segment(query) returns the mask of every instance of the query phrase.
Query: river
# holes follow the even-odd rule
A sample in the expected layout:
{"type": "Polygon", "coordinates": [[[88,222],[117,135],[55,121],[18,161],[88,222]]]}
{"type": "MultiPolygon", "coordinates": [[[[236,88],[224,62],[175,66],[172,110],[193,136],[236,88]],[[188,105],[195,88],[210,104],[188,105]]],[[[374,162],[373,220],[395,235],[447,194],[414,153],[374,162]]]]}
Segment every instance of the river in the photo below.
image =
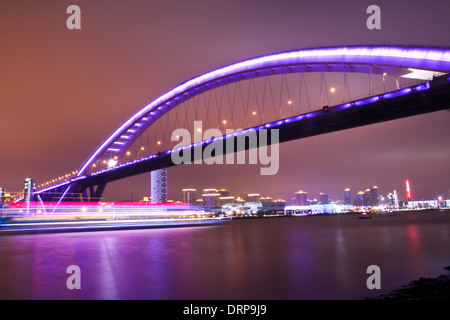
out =
{"type": "Polygon", "coordinates": [[[371,219],[359,219],[354,215],[336,215],[232,220],[213,226],[69,233],[13,235],[0,235],[0,299],[170,299],[293,300],[362,299],[388,293],[420,277],[435,277],[449,272],[442,268],[450,265],[450,210],[376,215],[371,219]],[[373,264],[379,267],[381,289],[368,289],[366,282],[369,276],[367,268],[373,264]],[[81,288],[69,290],[65,281],[72,275],[66,271],[70,265],[78,265],[81,288]]]}

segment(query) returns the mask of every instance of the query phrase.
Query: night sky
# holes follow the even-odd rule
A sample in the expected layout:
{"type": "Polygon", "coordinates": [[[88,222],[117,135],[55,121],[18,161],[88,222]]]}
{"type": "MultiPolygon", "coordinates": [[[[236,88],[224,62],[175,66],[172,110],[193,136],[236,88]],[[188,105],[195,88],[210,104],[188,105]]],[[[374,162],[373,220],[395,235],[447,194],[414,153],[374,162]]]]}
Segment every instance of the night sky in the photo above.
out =
{"type": "MultiPolygon", "coordinates": [[[[21,191],[25,177],[32,177],[38,184],[77,169],[97,145],[126,118],[150,101],[179,83],[210,70],[240,60],[269,53],[298,48],[364,44],[389,44],[450,46],[450,0],[410,1],[301,1],[229,0],[99,1],[2,1],[0,5],[0,186],[10,191],[21,191]],[[368,30],[366,9],[371,3],[381,7],[381,30],[368,30]],[[68,30],[66,7],[76,3],[81,9],[81,30],[68,30]]],[[[377,184],[382,195],[397,190],[401,200],[405,200],[405,180],[410,179],[413,199],[450,197],[450,111],[432,113],[280,144],[280,169],[276,176],[259,176],[260,165],[247,166],[241,165],[185,165],[169,169],[169,199],[181,200],[181,188],[228,188],[234,196],[254,193],[289,200],[297,190],[306,190],[311,198],[318,197],[320,192],[326,192],[332,200],[343,199],[343,189],[350,187],[353,195],[360,191],[377,184]]],[[[149,193],[149,174],[122,180],[108,185],[104,195],[106,200],[138,200],[149,193]]]]}

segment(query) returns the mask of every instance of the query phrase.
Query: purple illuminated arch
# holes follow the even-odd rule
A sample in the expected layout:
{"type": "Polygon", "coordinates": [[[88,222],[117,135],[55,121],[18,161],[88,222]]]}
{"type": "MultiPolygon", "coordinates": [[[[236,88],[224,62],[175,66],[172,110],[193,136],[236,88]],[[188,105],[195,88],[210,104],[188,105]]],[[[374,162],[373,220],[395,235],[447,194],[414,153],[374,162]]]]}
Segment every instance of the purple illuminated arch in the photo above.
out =
{"type": "Polygon", "coordinates": [[[387,73],[401,75],[408,68],[420,69],[441,72],[450,72],[450,48],[444,48],[403,46],[349,46],[341,47],[304,49],[271,54],[250,59],[231,64],[200,75],[178,85],[159,97],[151,101],[126,120],[101,143],[86,160],[78,171],[77,175],[82,176],[93,162],[105,154],[122,155],[138,136],[163,115],[181,103],[203,92],[231,83],[262,76],[298,72],[332,72],[387,73]]]}

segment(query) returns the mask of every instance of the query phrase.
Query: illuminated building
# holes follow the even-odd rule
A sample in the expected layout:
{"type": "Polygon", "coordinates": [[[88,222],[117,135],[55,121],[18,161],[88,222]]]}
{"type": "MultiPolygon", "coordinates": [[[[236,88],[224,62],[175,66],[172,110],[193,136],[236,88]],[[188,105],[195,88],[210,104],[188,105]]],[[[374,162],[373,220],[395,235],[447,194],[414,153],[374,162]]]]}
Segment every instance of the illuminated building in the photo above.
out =
{"type": "Polygon", "coordinates": [[[207,189],[203,189],[203,194],[213,194],[218,193],[218,190],[213,188],[209,188],[207,189]]]}
{"type": "Polygon", "coordinates": [[[355,201],[355,206],[363,206],[364,204],[364,191],[358,191],[357,194],[355,201]]]}
{"type": "Polygon", "coordinates": [[[203,206],[210,208],[215,208],[220,207],[220,196],[221,196],[217,189],[203,189],[202,199],[203,201],[203,206]]]}
{"type": "Polygon", "coordinates": [[[223,196],[219,197],[219,202],[221,206],[222,206],[228,203],[234,203],[235,201],[235,197],[231,196],[223,196]]]}
{"type": "Polygon", "coordinates": [[[379,204],[378,197],[378,190],[377,186],[371,186],[370,191],[370,205],[373,206],[377,206],[379,204]]]}
{"type": "Polygon", "coordinates": [[[245,200],[240,197],[237,197],[235,200],[236,203],[245,203],[245,200]]]}
{"type": "Polygon", "coordinates": [[[369,206],[371,205],[371,192],[370,188],[369,188],[365,190],[363,196],[363,205],[368,207],[369,206]]]}
{"type": "Polygon", "coordinates": [[[251,193],[253,194],[248,194],[247,197],[247,202],[258,202],[260,197],[260,194],[256,193],[251,193]]]}
{"type": "Polygon", "coordinates": [[[305,206],[309,205],[308,198],[307,200],[308,193],[303,191],[299,191],[295,193],[296,197],[296,205],[301,206],[305,206]]]}
{"type": "Polygon", "coordinates": [[[229,195],[229,190],[225,189],[220,189],[216,191],[220,194],[221,197],[228,197],[229,195]]]}
{"type": "Polygon", "coordinates": [[[182,189],[183,195],[183,201],[184,203],[188,203],[195,204],[197,199],[196,193],[196,189],[182,189]]]}
{"type": "Polygon", "coordinates": [[[167,202],[167,170],[165,167],[164,169],[160,169],[152,171],[151,174],[151,202],[154,203],[158,203],[167,202]]]}
{"type": "Polygon", "coordinates": [[[344,191],[344,204],[349,205],[351,204],[351,200],[350,189],[348,188],[347,187],[344,191]]]}
{"type": "Polygon", "coordinates": [[[393,207],[394,205],[394,195],[393,193],[389,193],[387,196],[387,203],[389,207],[393,207]]]}
{"type": "Polygon", "coordinates": [[[24,199],[27,205],[27,212],[28,212],[31,200],[32,202],[33,200],[33,193],[35,188],[35,184],[33,179],[27,178],[24,183],[24,190],[23,195],[24,193],[24,199]]]}
{"type": "Polygon", "coordinates": [[[328,195],[326,193],[322,193],[322,191],[319,196],[320,196],[319,198],[319,202],[322,204],[329,204],[329,202],[328,195]]]}

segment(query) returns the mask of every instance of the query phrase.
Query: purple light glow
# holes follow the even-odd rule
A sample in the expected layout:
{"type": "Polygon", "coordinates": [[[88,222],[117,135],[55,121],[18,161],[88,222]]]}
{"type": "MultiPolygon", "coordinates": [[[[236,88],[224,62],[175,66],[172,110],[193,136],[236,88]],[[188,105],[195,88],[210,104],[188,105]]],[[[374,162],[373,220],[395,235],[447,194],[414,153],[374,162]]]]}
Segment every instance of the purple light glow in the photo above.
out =
{"type": "MultiPolygon", "coordinates": [[[[233,81],[237,81],[241,78],[232,80],[232,76],[238,74],[246,74],[256,69],[268,69],[283,65],[290,65],[325,64],[329,63],[338,64],[370,65],[375,64],[382,65],[387,64],[402,67],[408,67],[432,70],[440,69],[439,71],[450,72],[450,50],[446,49],[415,47],[374,47],[363,46],[357,47],[323,48],[292,51],[268,55],[247,60],[211,71],[182,83],[145,106],[129,118],[106,138],[103,143],[99,146],[83,164],[76,175],[82,175],[95,159],[120,135],[128,128],[138,121],[153,109],[166,107],[175,97],[192,92],[196,88],[200,88],[219,79],[230,79],[223,84],[233,81]]],[[[247,77],[256,77],[257,73],[251,73],[247,77]]]]}
{"type": "Polygon", "coordinates": [[[374,96],[365,99],[359,100],[355,102],[354,103],[355,106],[359,106],[364,105],[370,103],[376,102],[376,101],[380,100],[380,97],[378,96],[374,96]]]}
{"type": "Polygon", "coordinates": [[[404,95],[409,93],[412,92],[412,88],[408,87],[409,88],[404,88],[399,90],[387,93],[382,96],[384,100],[385,99],[388,99],[404,95]]]}
{"type": "Polygon", "coordinates": [[[428,90],[430,87],[429,82],[424,83],[426,84],[421,84],[416,86],[416,87],[413,88],[415,92],[416,91],[421,91],[428,90]]]}

